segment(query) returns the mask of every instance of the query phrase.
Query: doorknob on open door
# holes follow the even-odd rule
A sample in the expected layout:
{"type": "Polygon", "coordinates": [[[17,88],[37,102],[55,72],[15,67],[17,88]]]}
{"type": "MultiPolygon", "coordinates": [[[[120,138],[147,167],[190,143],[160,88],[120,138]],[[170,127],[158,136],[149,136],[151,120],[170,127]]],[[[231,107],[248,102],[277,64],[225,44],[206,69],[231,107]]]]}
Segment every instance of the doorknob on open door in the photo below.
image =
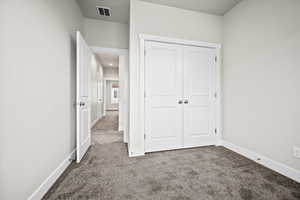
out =
{"type": "Polygon", "coordinates": [[[84,102],[80,102],[79,105],[80,106],[85,106],[85,103],[84,102]]]}

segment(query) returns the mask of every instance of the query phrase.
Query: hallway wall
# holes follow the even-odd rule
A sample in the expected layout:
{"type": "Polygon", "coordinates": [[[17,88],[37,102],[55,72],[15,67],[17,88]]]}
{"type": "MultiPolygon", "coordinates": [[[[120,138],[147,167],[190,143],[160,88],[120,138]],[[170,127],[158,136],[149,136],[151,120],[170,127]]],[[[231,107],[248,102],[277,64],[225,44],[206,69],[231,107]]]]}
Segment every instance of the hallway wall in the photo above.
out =
{"type": "Polygon", "coordinates": [[[0,200],[26,200],[75,148],[75,109],[74,104],[76,99],[75,94],[76,54],[75,31],[83,29],[83,18],[80,10],[75,0],[28,0],[24,1],[16,0],[0,0],[0,90],[1,94],[0,103],[0,200]]]}
{"type": "Polygon", "coordinates": [[[85,18],[84,23],[84,31],[87,42],[90,46],[104,47],[111,48],[117,48],[128,49],[129,43],[129,25],[127,24],[118,23],[100,20],[85,18]]]}
{"type": "Polygon", "coordinates": [[[99,61],[97,59],[95,55],[93,55],[92,61],[90,86],[91,102],[91,123],[93,123],[104,115],[103,99],[104,89],[103,84],[104,78],[103,71],[103,67],[99,61]],[[102,99],[102,102],[99,102],[99,99],[102,99]]]}
{"type": "Polygon", "coordinates": [[[119,68],[104,68],[104,78],[107,79],[118,80],[119,78],[119,68]]]}

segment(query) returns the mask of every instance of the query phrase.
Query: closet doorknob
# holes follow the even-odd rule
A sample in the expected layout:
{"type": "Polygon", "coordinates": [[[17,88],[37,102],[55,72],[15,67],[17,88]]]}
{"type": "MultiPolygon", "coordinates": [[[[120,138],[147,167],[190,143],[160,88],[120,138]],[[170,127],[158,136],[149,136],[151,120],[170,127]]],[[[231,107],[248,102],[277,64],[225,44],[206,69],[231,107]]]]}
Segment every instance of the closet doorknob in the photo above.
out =
{"type": "Polygon", "coordinates": [[[182,104],[183,102],[184,101],[180,100],[179,99],[178,104],[182,104]]]}
{"type": "Polygon", "coordinates": [[[186,100],[185,99],[184,104],[188,104],[189,102],[190,101],[186,100]]]}

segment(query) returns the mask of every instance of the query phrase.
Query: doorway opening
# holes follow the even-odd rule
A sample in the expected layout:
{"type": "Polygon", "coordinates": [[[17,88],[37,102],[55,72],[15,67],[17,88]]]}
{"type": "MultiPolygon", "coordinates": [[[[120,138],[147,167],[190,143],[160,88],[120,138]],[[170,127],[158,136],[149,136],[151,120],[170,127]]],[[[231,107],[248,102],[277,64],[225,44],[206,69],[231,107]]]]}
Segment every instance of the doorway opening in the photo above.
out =
{"type": "Polygon", "coordinates": [[[92,76],[91,88],[94,84],[97,88],[97,91],[96,106],[92,106],[91,111],[92,114],[96,112],[98,117],[94,116],[94,120],[92,123],[92,143],[96,145],[99,144],[106,144],[123,141],[124,134],[122,134],[123,131],[120,126],[119,116],[120,114],[120,99],[123,99],[120,95],[119,66],[120,62],[119,55],[106,53],[94,53],[97,63],[98,69],[91,72],[92,76]],[[93,82],[95,75],[97,80],[93,82]]]}
{"type": "MultiPolygon", "coordinates": [[[[98,112],[100,112],[92,123],[92,140],[100,144],[121,141],[128,144],[129,120],[129,80],[128,57],[128,49],[119,49],[96,47],[90,47],[98,63],[97,82],[90,85],[97,85],[97,92],[98,112]]],[[[91,111],[93,114],[93,107],[91,111]]]]}
{"type": "Polygon", "coordinates": [[[76,107],[77,110],[76,115],[76,161],[79,163],[88,150],[92,143],[97,144],[105,143],[109,141],[113,142],[117,140],[121,142],[128,143],[129,122],[129,76],[128,49],[119,49],[96,47],[89,47],[79,31],[76,34],[77,40],[77,69],[76,88],[77,92],[76,96],[77,100],[76,107]],[[97,133],[102,133],[101,137],[97,137],[97,133]]]}

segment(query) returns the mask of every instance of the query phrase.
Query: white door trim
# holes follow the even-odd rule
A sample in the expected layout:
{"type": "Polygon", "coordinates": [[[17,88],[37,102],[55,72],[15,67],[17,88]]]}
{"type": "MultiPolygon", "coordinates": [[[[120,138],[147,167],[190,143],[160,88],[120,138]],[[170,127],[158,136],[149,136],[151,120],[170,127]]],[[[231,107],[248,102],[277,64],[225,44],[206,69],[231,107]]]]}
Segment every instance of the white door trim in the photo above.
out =
{"type": "MultiPolygon", "coordinates": [[[[151,41],[167,43],[178,44],[190,46],[196,46],[203,47],[212,48],[216,49],[217,53],[217,59],[216,66],[217,70],[216,75],[216,81],[217,109],[217,117],[216,117],[218,144],[216,145],[222,145],[222,96],[221,67],[221,44],[204,42],[200,41],[185,40],[181,39],[165,37],[151,35],[145,34],[139,34],[140,44],[140,68],[139,66],[140,71],[139,75],[140,79],[140,97],[139,95],[140,103],[140,107],[139,105],[141,117],[139,123],[141,127],[141,134],[145,134],[145,104],[144,100],[145,88],[145,41],[151,41]]],[[[145,138],[142,142],[144,147],[144,154],[145,152],[145,138]]]]}

